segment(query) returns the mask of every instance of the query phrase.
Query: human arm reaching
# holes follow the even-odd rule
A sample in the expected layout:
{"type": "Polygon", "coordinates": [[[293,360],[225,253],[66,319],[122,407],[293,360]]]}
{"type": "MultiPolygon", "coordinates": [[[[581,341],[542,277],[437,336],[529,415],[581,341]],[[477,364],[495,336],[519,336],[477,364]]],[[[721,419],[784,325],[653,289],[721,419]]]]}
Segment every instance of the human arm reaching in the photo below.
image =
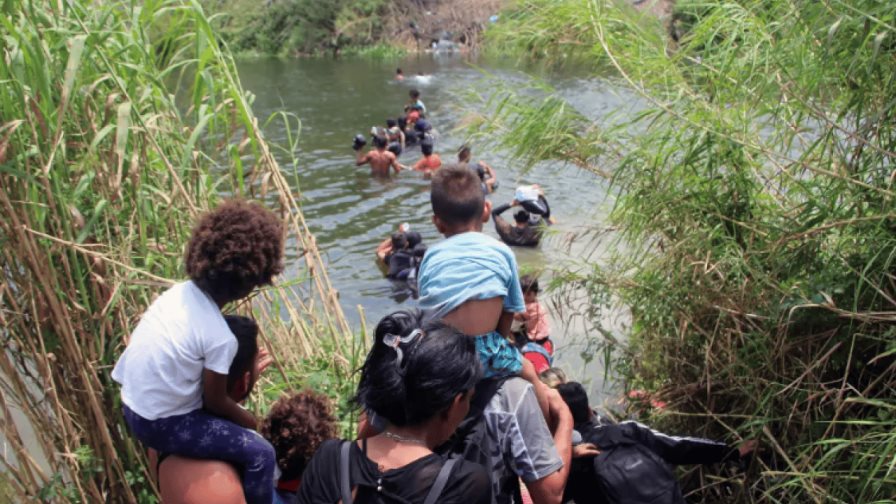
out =
{"type": "Polygon", "coordinates": [[[206,369],[203,372],[203,407],[211,413],[231,421],[246,428],[255,430],[257,422],[253,414],[243,408],[227,394],[227,384],[228,376],[206,369]]]}
{"type": "Polygon", "coordinates": [[[534,504],[561,504],[564,490],[568,479],[572,453],[572,437],[573,421],[572,416],[567,406],[557,391],[549,390],[547,395],[551,420],[547,423],[553,427],[553,443],[562,462],[562,467],[548,475],[538,480],[525,483],[534,504]]]}

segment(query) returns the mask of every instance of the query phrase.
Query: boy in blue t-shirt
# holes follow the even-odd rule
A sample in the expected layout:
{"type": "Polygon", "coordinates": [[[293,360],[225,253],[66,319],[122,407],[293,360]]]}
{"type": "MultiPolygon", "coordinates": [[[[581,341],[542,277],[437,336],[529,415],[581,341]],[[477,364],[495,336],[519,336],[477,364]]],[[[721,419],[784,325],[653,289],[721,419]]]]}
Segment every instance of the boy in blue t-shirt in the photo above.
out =
{"type": "Polygon", "coordinates": [[[433,209],[433,223],[446,239],[428,249],[419,270],[418,281],[420,307],[434,318],[439,319],[463,332],[476,338],[476,345],[486,378],[519,375],[532,383],[543,411],[547,411],[546,390],[538,379],[532,364],[526,360],[509,340],[514,313],[526,312],[517,269],[517,264],[513,252],[503,243],[482,233],[483,223],[488,221],[492,205],[484,199],[479,179],[473,171],[462,166],[452,165],[441,169],[434,174],[431,186],[431,201],[433,209]]]}

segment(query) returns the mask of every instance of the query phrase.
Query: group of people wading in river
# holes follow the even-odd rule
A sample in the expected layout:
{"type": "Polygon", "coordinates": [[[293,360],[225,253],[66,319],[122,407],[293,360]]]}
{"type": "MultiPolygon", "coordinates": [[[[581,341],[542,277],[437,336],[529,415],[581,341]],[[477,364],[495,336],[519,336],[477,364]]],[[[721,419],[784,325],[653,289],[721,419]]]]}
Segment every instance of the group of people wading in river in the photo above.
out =
{"type": "MultiPolygon", "coordinates": [[[[495,187],[494,169],[481,163],[483,176],[470,164],[467,150],[466,162],[432,169],[430,195],[434,225],[445,238],[424,251],[415,272],[419,291],[418,307],[389,314],[377,323],[353,401],[362,413],[357,438],[339,439],[330,399],[309,390],[280,398],[262,420],[241,406],[272,357],[257,344],[259,327],[251,317],[224,314],[222,310],[270,282],[283,270],[284,228],[277,216],[259,205],[234,198],[198,219],[185,253],[187,279],[167,289],[147,308],[111,374],[120,385],[123,414],[131,434],[150,450],[163,501],[178,503],[451,503],[474,504],[532,502],[596,501],[599,497],[628,496],[620,502],[647,502],[649,490],[668,498],[649,502],[684,502],[672,475],[655,460],[682,463],[675,453],[705,453],[684,462],[711,462],[730,457],[733,451],[723,444],[704,440],[662,437],[642,427],[614,425],[597,421],[580,386],[565,382],[550,364],[551,345],[546,312],[538,301],[538,279],[519,275],[512,249],[482,233],[483,224],[508,208],[492,208],[485,196],[495,187]],[[620,453],[623,438],[657,452],[656,460],[641,457],[636,479],[618,478],[606,489],[612,462],[600,453],[620,453]],[[542,359],[524,358],[517,343],[540,346],[542,359]],[[523,338],[515,342],[514,325],[523,338]]],[[[550,210],[537,186],[519,189],[515,202],[549,222],[550,210]]],[[[357,158],[374,166],[399,167],[393,153],[386,155],[389,138],[373,137],[377,150],[357,158]]],[[[408,229],[399,229],[405,241],[390,239],[393,255],[410,246],[414,256],[408,229]]]]}

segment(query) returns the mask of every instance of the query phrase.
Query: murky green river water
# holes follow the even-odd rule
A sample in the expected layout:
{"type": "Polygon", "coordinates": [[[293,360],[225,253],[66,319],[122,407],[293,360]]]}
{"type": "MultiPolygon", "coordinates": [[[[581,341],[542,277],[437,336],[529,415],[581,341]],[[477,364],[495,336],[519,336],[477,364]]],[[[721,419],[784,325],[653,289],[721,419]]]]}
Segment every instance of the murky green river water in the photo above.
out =
{"type": "MultiPolygon", "coordinates": [[[[429,55],[388,62],[354,59],[252,60],[239,63],[242,84],[255,95],[254,111],[263,120],[280,109],[296,114],[302,121],[297,167],[286,154],[278,155],[284,170],[295,173],[303,210],[328,264],[329,277],[339,291],[344,310],[356,326],[359,319],[358,306],[362,306],[370,325],[397,308],[414,306],[414,300],[399,292],[375,265],[374,247],[402,222],[407,222],[430,244],[441,238],[432,224],[427,182],[417,172],[403,172],[389,180],[371,178],[368,167],[356,167],[350,145],[353,134],[365,132],[400,113],[411,88],[419,88],[437,134],[436,150],[444,161],[455,161],[457,150],[471,134],[459,127],[465,115],[483,106],[470,98],[473,93],[489,94],[494,77],[521,88],[532,83],[532,78],[508,63],[476,61],[475,65],[461,57],[435,57],[429,55]],[[400,83],[392,79],[397,66],[402,67],[409,78],[400,83]],[[412,77],[420,71],[432,77],[423,81],[412,77]]],[[[514,249],[521,267],[544,268],[542,286],[549,281],[553,268],[580,264],[584,256],[595,252],[595,244],[569,239],[586,226],[601,225],[611,201],[606,197],[606,183],[596,175],[561,162],[542,164],[527,172],[505,154],[473,142],[474,159],[488,161],[496,170],[501,186],[490,198],[495,206],[509,201],[517,184],[538,183],[544,188],[558,223],[552,236],[537,249],[514,249]]],[[[589,334],[581,317],[574,317],[576,304],[584,302],[583,295],[561,300],[543,299],[552,316],[552,337],[558,345],[557,362],[578,379],[591,382],[593,392],[601,395],[603,370],[599,362],[584,367],[581,353],[590,351],[585,343],[589,334]]],[[[625,106],[632,99],[609,82],[566,75],[540,75],[583,113],[597,120],[611,111],[625,106]]],[[[287,132],[281,121],[272,121],[265,133],[274,142],[286,144],[287,132]]],[[[400,162],[410,165],[420,157],[419,147],[401,155],[400,162]]],[[[485,232],[496,237],[493,224],[487,223],[485,232]]],[[[509,210],[504,218],[513,219],[509,210]]]]}

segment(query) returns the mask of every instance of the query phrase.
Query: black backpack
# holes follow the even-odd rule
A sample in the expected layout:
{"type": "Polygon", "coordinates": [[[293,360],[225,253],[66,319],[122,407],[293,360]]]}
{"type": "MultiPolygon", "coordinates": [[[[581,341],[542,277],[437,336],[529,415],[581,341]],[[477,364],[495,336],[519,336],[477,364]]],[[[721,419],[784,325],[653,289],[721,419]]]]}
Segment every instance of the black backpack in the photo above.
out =
{"type": "Polygon", "coordinates": [[[595,429],[588,435],[586,441],[595,443],[601,452],[594,460],[594,470],[607,502],[614,504],[684,504],[684,500],[676,477],[669,465],[655,453],[629,436],[622,425],[607,425],[595,429]]]}
{"type": "MultiPolygon", "coordinates": [[[[491,478],[491,458],[492,446],[484,416],[484,409],[507,378],[482,379],[476,386],[469,413],[448,441],[436,449],[437,453],[452,458],[458,458],[479,464],[487,469],[491,478]]],[[[518,478],[511,478],[512,482],[508,488],[502,488],[500,493],[506,495],[511,494],[515,496],[514,502],[521,502],[518,478]]],[[[496,502],[494,494],[491,502],[496,502]]]]}

